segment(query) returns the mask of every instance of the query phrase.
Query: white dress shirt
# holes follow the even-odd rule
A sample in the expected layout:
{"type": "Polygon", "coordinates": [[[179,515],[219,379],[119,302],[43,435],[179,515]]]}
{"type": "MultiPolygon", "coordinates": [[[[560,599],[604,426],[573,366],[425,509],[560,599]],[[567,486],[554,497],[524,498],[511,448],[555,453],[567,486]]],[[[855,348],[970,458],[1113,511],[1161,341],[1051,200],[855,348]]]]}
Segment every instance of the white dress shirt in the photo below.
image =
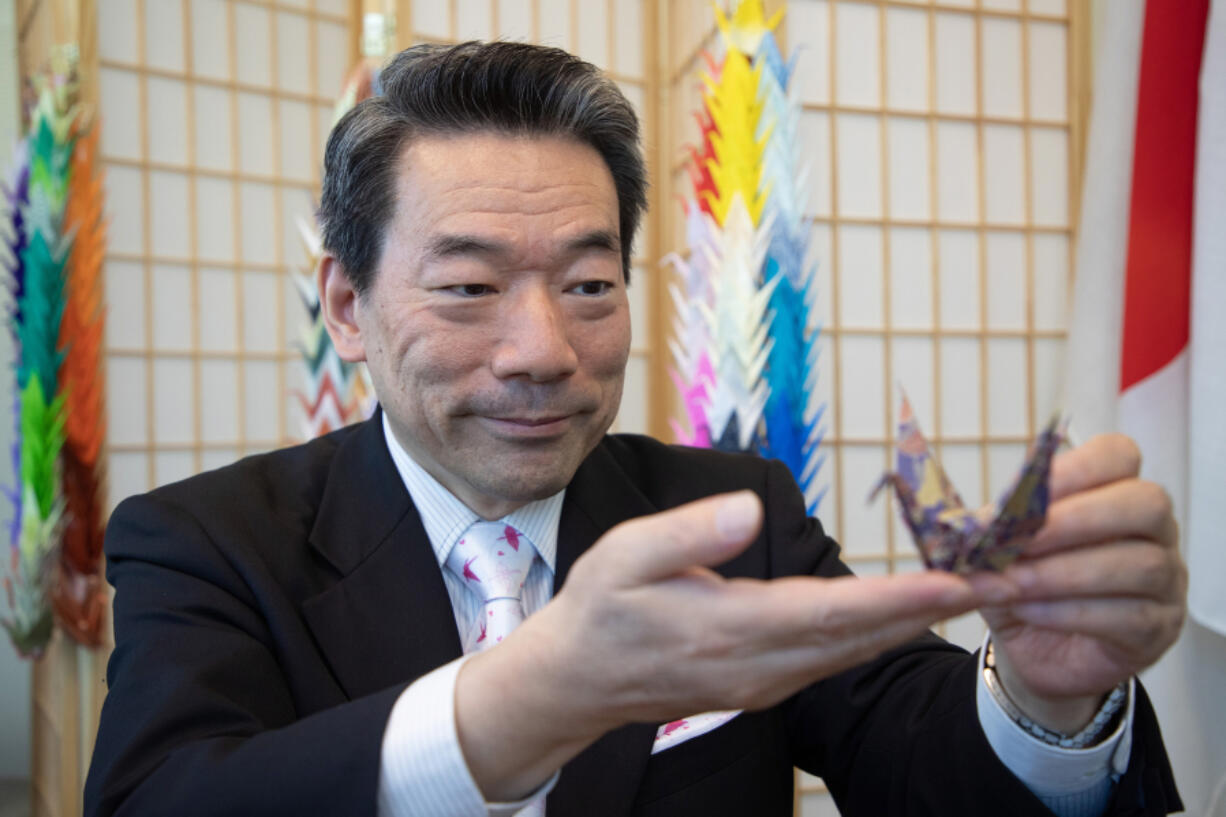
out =
{"type": "MultiPolygon", "coordinates": [[[[383,739],[377,800],[379,817],[487,817],[508,817],[553,787],[557,773],[528,799],[514,803],[489,803],[484,800],[463,758],[454,721],[454,682],[476,635],[471,631],[482,603],[444,565],[452,547],[467,527],[480,518],[416,463],[393,436],[385,413],[382,424],[390,454],[420,515],[444,579],[466,655],[423,676],[405,689],[393,707],[383,739]]],[[[1111,782],[1126,770],[1131,744],[1132,697],[1130,693],[1127,713],[1116,732],[1107,740],[1089,749],[1071,750],[1046,745],[1017,726],[998,705],[982,680],[982,650],[976,702],[980,721],[988,741],[1002,762],[1060,817],[1097,817],[1105,808],[1111,792],[1111,782]]],[[[539,552],[525,583],[523,601],[526,615],[530,615],[551,600],[556,562],[558,525],[565,491],[528,504],[501,520],[523,532],[539,552]]]]}

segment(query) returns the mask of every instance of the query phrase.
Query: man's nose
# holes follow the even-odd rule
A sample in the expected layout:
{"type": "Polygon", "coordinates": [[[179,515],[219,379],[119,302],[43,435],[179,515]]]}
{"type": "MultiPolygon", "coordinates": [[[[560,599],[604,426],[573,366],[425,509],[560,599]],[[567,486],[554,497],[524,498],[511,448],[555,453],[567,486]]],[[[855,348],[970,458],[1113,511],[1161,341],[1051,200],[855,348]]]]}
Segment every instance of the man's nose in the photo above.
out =
{"type": "Polygon", "coordinates": [[[535,382],[547,382],[570,376],[578,369],[578,357],[569,339],[567,320],[557,294],[542,286],[525,290],[508,299],[500,313],[499,342],[493,358],[493,373],[500,378],[526,377],[535,382]]]}

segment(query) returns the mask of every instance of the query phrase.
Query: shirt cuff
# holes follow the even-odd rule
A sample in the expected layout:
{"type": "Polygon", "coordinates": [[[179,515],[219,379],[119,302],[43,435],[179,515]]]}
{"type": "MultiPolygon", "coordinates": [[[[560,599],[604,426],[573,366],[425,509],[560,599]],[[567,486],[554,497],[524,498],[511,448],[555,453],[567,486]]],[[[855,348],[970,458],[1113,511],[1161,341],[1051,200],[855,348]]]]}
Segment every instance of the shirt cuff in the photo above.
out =
{"type": "Polygon", "coordinates": [[[454,693],[458,672],[470,655],[455,660],[421,677],[402,692],[393,707],[383,737],[377,799],[377,814],[381,817],[427,817],[451,815],[455,817],[509,817],[533,801],[545,797],[557,782],[559,771],[525,800],[512,803],[486,803],[463,758],[454,719],[454,693]]]}
{"type": "Polygon", "coordinates": [[[989,690],[983,676],[988,634],[979,653],[977,680],[977,707],[980,723],[986,738],[998,757],[1010,771],[1040,798],[1074,794],[1099,786],[1109,777],[1117,780],[1126,771],[1130,755],[1135,694],[1135,679],[1129,681],[1128,699],[1126,709],[1117,727],[1111,735],[1095,746],[1082,749],[1068,749],[1048,744],[1025,731],[1006,714],[989,690]]]}

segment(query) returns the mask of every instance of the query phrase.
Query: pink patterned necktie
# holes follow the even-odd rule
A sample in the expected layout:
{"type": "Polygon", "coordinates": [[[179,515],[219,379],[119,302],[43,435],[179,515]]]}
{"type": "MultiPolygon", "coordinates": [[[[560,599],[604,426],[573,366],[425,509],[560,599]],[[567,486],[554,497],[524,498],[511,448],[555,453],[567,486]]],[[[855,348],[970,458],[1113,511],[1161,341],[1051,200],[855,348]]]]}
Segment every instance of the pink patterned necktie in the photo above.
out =
{"type": "Polygon", "coordinates": [[[537,552],[532,543],[515,528],[504,523],[478,521],[469,527],[454,546],[445,564],[483,603],[480,624],[480,633],[475,642],[475,651],[481,651],[497,644],[523,621],[525,616],[522,604],[522,588],[537,552]]]}

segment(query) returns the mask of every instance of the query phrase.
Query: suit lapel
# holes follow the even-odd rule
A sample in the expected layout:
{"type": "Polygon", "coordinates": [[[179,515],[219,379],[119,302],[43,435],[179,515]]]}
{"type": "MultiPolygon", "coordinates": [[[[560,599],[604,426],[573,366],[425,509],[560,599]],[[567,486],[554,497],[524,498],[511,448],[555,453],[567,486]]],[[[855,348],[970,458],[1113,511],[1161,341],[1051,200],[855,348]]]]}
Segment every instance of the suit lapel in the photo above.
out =
{"type": "Polygon", "coordinates": [[[312,546],[342,576],[336,584],[304,602],[302,612],[335,676],[351,699],[398,684],[404,684],[463,654],[445,584],[418,514],[387,449],[379,412],[371,419],[342,441],[334,457],[321,505],[309,539],[312,546]]]}
{"type": "MultiPolygon", "coordinates": [[[[653,724],[631,724],[607,733],[564,766],[558,783],[547,799],[547,814],[581,814],[605,817],[628,814],[648,761],[657,726],[653,724]]],[[[607,530],[625,520],[652,513],[657,510],[635,487],[633,482],[610,453],[607,438],[585,461],[568,487],[559,525],[557,569],[555,575],[555,595],[563,585],[572,565],[607,530]]]]}

